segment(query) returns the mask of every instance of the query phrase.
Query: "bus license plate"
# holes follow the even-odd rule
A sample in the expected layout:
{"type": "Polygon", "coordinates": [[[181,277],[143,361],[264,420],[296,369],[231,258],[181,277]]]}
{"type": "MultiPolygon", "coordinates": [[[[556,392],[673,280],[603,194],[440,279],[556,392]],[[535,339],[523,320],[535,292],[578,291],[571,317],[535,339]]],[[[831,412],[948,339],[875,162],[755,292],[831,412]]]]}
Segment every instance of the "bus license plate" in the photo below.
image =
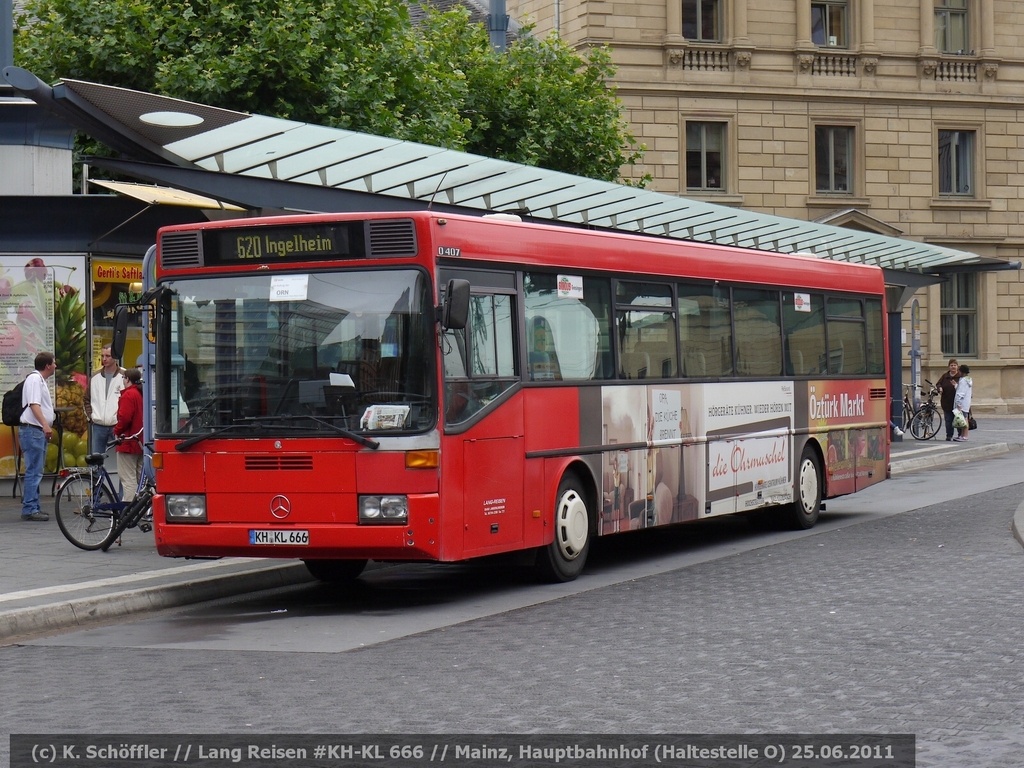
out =
{"type": "Polygon", "coordinates": [[[250,545],[295,545],[304,546],[309,544],[309,534],[307,530],[250,530],[250,545]]]}

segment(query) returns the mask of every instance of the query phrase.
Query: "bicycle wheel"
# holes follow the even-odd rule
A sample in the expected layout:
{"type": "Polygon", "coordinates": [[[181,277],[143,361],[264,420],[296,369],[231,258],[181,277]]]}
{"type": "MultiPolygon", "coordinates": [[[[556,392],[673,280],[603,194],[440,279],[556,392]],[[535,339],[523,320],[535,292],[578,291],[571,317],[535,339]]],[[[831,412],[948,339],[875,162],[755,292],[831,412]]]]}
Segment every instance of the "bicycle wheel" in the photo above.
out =
{"type": "Polygon", "coordinates": [[[943,416],[937,409],[925,406],[918,410],[912,418],[910,426],[913,437],[918,440],[929,440],[938,432],[942,424],[943,416]]]}
{"type": "Polygon", "coordinates": [[[116,502],[107,488],[100,484],[93,488],[93,477],[88,474],[74,474],[65,479],[58,489],[55,502],[55,512],[58,525],[62,533],[71,543],[80,548],[89,551],[99,549],[107,539],[114,522],[114,510],[116,502]]]}
{"type": "Polygon", "coordinates": [[[107,536],[99,546],[105,553],[127,528],[136,526],[151,506],[153,491],[152,486],[146,486],[116,519],[107,536]]]}

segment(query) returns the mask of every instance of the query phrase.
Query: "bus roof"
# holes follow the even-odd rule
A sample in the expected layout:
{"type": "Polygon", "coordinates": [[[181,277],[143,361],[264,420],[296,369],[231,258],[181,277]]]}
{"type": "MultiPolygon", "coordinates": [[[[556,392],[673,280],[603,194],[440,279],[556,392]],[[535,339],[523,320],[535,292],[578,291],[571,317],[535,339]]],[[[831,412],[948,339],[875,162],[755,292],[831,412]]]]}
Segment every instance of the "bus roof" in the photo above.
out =
{"type": "Polygon", "coordinates": [[[420,239],[430,244],[430,254],[442,254],[443,264],[495,264],[556,269],[614,272],[670,278],[716,279],[736,283],[790,285],[810,288],[880,293],[885,285],[880,267],[835,261],[814,256],[778,253],[608,230],[527,222],[506,214],[475,216],[429,211],[398,211],[308,214],[224,220],[210,223],[177,225],[160,229],[160,234],[200,229],[216,230],[336,221],[396,219],[415,220],[420,239]]]}

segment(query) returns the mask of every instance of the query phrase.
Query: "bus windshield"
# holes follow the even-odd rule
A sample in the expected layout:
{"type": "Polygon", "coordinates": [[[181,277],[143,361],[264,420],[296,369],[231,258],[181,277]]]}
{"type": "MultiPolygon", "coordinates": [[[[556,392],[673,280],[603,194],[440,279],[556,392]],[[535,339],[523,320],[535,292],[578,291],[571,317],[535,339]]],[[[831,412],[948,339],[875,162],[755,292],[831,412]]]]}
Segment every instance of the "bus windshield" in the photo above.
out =
{"type": "Polygon", "coordinates": [[[342,431],[407,433],[430,429],[436,422],[437,406],[434,370],[434,316],[429,280],[421,270],[408,270],[241,274],[166,281],[161,311],[169,312],[169,342],[159,375],[170,376],[170,408],[156,416],[157,434],[190,435],[227,431],[233,437],[255,437],[286,431],[290,434],[335,435],[342,431]]]}

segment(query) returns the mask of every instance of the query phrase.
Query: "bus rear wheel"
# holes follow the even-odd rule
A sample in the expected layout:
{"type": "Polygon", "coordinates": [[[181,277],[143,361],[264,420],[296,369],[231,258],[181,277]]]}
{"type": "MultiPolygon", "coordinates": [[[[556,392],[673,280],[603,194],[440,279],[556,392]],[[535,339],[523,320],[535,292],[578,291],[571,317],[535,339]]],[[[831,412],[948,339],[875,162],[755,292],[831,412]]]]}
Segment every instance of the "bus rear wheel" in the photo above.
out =
{"type": "Polygon", "coordinates": [[[794,529],[803,530],[812,528],[816,523],[820,513],[822,497],[822,476],[821,463],[815,450],[808,446],[804,448],[797,470],[794,501],[788,510],[786,522],[794,529]]]}
{"type": "Polygon", "coordinates": [[[593,529],[590,512],[587,505],[587,496],[582,483],[574,474],[567,474],[561,481],[556,497],[554,516],[554,537],[552,542],[538,551],[536,563],[537,572],[542,580],[550,582],[567,582],[576,579],[583,570],[589,551],[593,529]]]}
{"type": "Polygon", "coordinates": [[[356,559],[352,560],[303,560],[307,569],[313,577],[320,581],[331,584],[346,584],[356,579],[362,572],[366,566],[368,561],[364,559],[356,559]]]}

